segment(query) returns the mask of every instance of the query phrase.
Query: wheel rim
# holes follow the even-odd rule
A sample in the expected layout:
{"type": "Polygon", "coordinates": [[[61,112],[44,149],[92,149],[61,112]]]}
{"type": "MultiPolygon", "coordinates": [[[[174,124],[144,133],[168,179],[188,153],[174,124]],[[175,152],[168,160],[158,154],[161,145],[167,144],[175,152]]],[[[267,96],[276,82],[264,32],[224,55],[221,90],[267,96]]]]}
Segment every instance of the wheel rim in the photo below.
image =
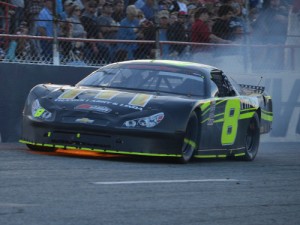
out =
{"type": "Polygon", "coordinates": [[[188,161],[192,156],[196,147],[197,131],[197,126],[198,128],[197,122],[197,118],[195,117],[189,121],[184,139],[184,142],[182,148],[182,155],[184,159],[184,160],[188,161]]]}
{"type": "Polygon", "coordinates": [[[246,139],[246,147],[247,151],[249,154],[253,154],[255,151],[255,144],[257,132],[257,126],[254,120],[253,119],[249,125],[247,132],[246,139]]]}

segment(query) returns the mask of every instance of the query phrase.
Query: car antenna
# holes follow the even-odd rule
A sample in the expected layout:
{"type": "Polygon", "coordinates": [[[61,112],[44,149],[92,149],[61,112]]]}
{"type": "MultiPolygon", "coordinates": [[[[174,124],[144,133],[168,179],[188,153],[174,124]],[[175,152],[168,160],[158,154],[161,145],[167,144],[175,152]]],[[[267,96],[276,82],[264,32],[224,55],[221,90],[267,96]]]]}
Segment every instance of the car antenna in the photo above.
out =
{"type": "Polygon", "coordinates": [[[259,81],[257,85],[258,87],[261,82],[263,78],[262,76],[261,76],[259,81]]]}

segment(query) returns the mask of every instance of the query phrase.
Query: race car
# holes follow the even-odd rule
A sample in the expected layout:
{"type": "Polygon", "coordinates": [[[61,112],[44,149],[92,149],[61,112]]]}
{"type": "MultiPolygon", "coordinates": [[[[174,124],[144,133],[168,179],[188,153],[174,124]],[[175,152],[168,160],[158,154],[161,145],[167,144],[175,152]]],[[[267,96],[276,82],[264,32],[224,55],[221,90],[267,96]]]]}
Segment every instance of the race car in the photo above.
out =
{"type": "Polygon", "coordinates": [[[265,93],[264,87],[242,84],[238,84],[221,70],[212,66],[196,63],[168,60],[135,60],[114,63],[103,66],[86,77],[74,86],[47,84],[41,84],[34,87],[28,95],[23,112],[21,143],[26,144],[30,150],[49,151],[75,149],[105,153],[147,156],[170,157],[182,163],[187,163],[193,158],[239,158],[249,162],[255,158],[259,148],[260,134],[267,133],[271,130],[273,117],[271,96],[265,93]]]}

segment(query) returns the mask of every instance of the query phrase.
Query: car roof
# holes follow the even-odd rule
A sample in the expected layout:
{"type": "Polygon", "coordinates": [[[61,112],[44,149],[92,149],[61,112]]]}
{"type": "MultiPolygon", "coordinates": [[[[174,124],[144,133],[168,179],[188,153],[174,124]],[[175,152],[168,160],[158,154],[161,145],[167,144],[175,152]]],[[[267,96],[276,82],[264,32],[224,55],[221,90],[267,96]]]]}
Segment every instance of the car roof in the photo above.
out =
{"type": "Polygon", "coordinates": [[[157,59],[149,60],[145,59],[147,60],[133,60],[117,62],[112,64],[106,65],[109,66],[115,64],[123,65],[130,64],[136,64],[134,65],[143,64],[149,64],[154,65],[180,67],[184,67],[188,69],[197,70],[203,72],[201,73],[209,74],[213,70],[220,70],[217,68],[209,65],[192,62],[183,61],[169,60],[161,60],[157,59]]]}

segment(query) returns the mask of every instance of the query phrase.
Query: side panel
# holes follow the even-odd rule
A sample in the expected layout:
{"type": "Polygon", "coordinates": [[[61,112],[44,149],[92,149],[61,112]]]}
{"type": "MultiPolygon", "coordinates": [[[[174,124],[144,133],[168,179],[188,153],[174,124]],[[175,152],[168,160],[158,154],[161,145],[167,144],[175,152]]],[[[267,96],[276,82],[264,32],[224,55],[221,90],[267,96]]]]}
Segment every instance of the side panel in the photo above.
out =
{"type": "Polygon", "coordinates": [[[249,122],[257,109],[258,104],[250,101],[249,99],[246,100],[240,97],[229,97],[227,98],[219,98],[211,99],[206,103],[201,105],[201,138],[198,151],[198,158],[202,155],[211,156],[221,156],[225,157],[229,154],[242,152],[245,146],[245,137],[249,122]]]}

